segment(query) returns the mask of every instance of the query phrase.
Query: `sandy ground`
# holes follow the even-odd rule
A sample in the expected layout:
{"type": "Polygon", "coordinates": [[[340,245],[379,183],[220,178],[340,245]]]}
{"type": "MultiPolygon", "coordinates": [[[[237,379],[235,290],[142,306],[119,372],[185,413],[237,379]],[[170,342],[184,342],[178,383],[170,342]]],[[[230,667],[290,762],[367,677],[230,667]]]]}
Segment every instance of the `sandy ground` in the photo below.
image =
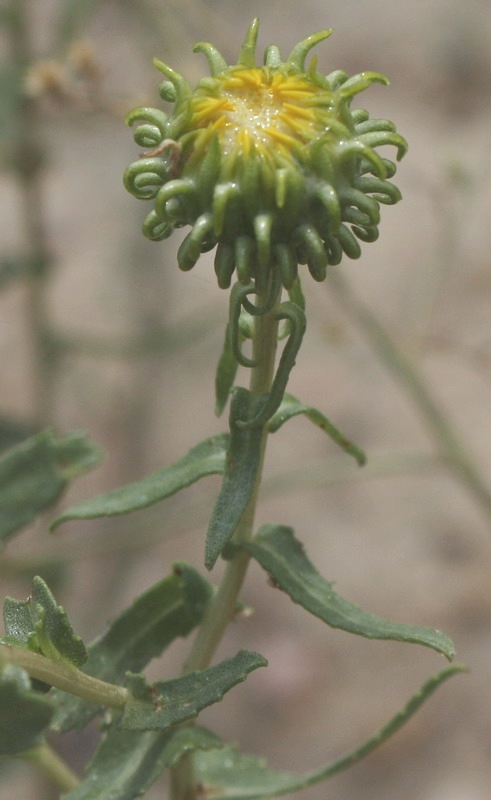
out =
{"type": "MultiPolygon", "coordinates": [[[[86,351],[68,355],[60,365],[51,419],[58,430],[84,429],[109,452],[104,466],[72,487],[66,503],[104,491],[172,462],[198,441],[226,425],[213,417],[213,374],[228,306],[205,259],[188,275],[175,268],[176,241],[154,245],[139,235],[144,209],[121,187],[121,174],[137,152],[121,116],[137,102],[154,102],[159,78],[149,64],[153,55],[165,59],[194,79],[200,76],[204,57],[191,55],[193,41],[208,38],[233,60],[248,22],[255,13],[261,17],[261,44],[277,42],[286,54],[297,40],[320,28],[335,27],[334,37],[317,49],[322,71],[376,69],[391,76],[391,88],[374,87],[362,98],[373,114],[393,119],[411,146],[397,179],[405,201],[383,213],[380,241],[365,248],[362,260],[340,266],[360,301],[373,311],[399,345],[412,357],[491,488],[491,297],[490,244],[491,6],[488,0],[414,0],[410,5],[379,0],[209,2],[161,3],[161,29],[151,32],[116,3],[102,3],[83,26],[79,37],[92,43],[103,72],[102,92],[117,112],[83,114],[72,108],[46,107],[41,138],[49,157],[45,178],[46,219],[57,264],[48,298],[53,326],[68,333],[118,343],[157,324],[186,332],[196,323],[196,333],[157,356],[131,360],[86,351]]],[[[401,733],[361,765],[302,795],[307,800],[488,800],[491,782],[491,518],[466,488],[442,467],[398,470],[403,454],[435,454],[435,446],[418,408],[326,286],[304,280],[309,314],[308,334],[292,379],[291,392],[323,411],[367,452],[371,465],[392,464],[380,478],[348,469],[346,457],[302,419],[290,423],[271,443],[267,468],[268,486],[258,519],[292,524],[321,572],[335,583],[337,591],[368,610],[401,621],[437,627],[455,638],[459,658],[472,672],[449,681],[401,733]],[[339,471],[337,480],[323,476],[326,468],[339,471]],[[305,488],[310,475],[316,488],[305,488]]],[[[207,714],[204,721],[247,750],[266,754],[276,768],[309,770],[357,745],[398,709],[426,677],[445,666],[438,655],[411,645],[370,642],[325,628],[268,586],[263,574],[253,566],[243,599],[256,610],[250,621],[235,625],[220,651],[223,656],[245,645],[267,656],[271,669],[259,671],[207,714]]],[[[53,540],[40,525],[10,543],[2,557],[2,595],[27,596],[33,573],[54,580],[58,594],[81,633],[90,638],[136,594],[166,573],[174,559],[186,559],[201,567],[203,529],[219,483],[210,479],[167,504],[113,525],[69,524],[53,540]]],[[[34,412],[24,287],[16,284],[0,297],[0,411],[21,420],[34,412]]],[[[0,796],[29,800],[51,800],[58,796],[24,765],[1,764],[0,796]]],[[[3,250],[11,253],[22,244],[19,195],[14,180],[8,176],[0,188],[3,250]]],[[[56,16],[56,3],[40,0],[32,10],[40,55],[46,53],[56,16]]],[[[94,734],[71,736],[59,745],[78,769],[94,745],[94,734]]],[[[187,650],[183,642],[148,672],[153,677],[172,677],[187,650]]],[[[164,796],[160,783],[146,795],[151,800],[164,796]]]]}

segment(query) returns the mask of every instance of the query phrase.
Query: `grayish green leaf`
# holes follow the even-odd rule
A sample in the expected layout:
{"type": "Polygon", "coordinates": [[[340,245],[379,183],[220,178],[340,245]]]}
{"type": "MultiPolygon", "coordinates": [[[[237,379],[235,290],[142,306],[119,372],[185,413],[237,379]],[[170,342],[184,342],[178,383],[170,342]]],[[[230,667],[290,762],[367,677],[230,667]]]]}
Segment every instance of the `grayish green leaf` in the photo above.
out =
{"type": "Polygon", "coordinates": [[[203,795],[218,800],[264,800],[271,797],[277,797],[304,789],[347,769],[375,750],[392,736],[412,717],[439,686],[455,674],[467,671],[462,665],[454,665],[431,677],[409,701],[391,720],[364,743],[350,752],[345,756],[318,769],[301,775],[277,771],[269,769],[264,759],[242,754],[233,747],[195,754],[195,777],[203,786],[203,795]]]}
{"type": "Polygon", "coordinates": [[[301,414],[307,417],[307,419],[320,428],[345,452],[355,458],[359,466],[363,466],[366,462],[366,457],[364,452],[342,434],[321,412],[314,408],[303,404],[291,395],[285,394],[279,409],[271,419],[268,425],[270,432],[276,432],[285,422],[294,417],[301,414]]]}
{"type": "Polygon", "coordinates": [[[25,671],[13,665],[7,665],[0,673],[0,756],[12,756],[17,755],[39,744],[43,732],[48,725],[53,714],[53,704],[46,696],[32,690],[29,677],[25,671]]]}
{"type": "Polygon", "coordinates": [[[34,622],[28,602],[20,601],[6,596],[3,606],[3,619],[6,636],[0,637],[0,644],[8,644],[29,647],[39,653],[39,650],[32,640],[34,629],[34,622]]]}
{"type": "Polygon", "coordinates": [[[209,524],[205,549],[205,564],[208,569],[212,568],[222,551],[233,535],[248,504],[253,492],[261,455],[262,427],[243,427],[237,424],[254,416],[256,400],[247,389],[239,388],[233,394],[230,412],[230,444],[226,459],[224,479],[209,524]]]}
{"type": "MultiPolygon", "coordinates": [[[[187,636],[200,621],[212,590],[211,584],[203,578],[189,565],[181,563],[175,565],[173,573],[136,598],[130,607],[112,622],[107,632],[88,646],[89,655],[83,672],[111,683],[120,684],[124,682],[126,671],[139,672],[154,658],[160,655],[176,638],[187,636]]],[[[71,695],[55,690],[53,694],[57,701],[57,710],[52,726],[53,730],[62,731],[83,727],[101,710],[98,706],[71,695]]]]}
{"type": "Polygon", "coordinates": [[[205,729],[194,726],[162,733],[153,731],[143,733],[117,730],[113,728],[109,730],[88,766],[85,777],[78,787],[63,796],[63,800],[131,800],[142,795],[155,782],[165,769],[171,766],[187,753],[220,746],[219,740],[210,732],[205,729]]]}
{"type": "Polygon", "coordinates": [[[332,588],[332,584],[321,576],[306,556],[303,546],[295,537],[293,530],[285,526],[266,525],[261,528],[254,541],[242,544],[272,577],[276,585],[287,593],[293,601],[297,603],[332,627],[341,629],[367,638],[416,643],[429,647],[443,654],[449,660],[453,659],[455,652],[453,643],[449,637],[436,630],[391,622],[361,609],[338,595],[332,588]]]}
{"type": "Polygon", "coordinates": [[[31,426],[23,422],[4,416],[0,416],[0,453],[2,454],[8,450],[24,441],[37,432],[31,426]]]}
{"type": "Polygon", "coordinates": [[[51,430],[46,430],[13,447],[5,453],[0,461],[0,542],[5,540],[30,523],[43,511],[55,503],[71,478],[86,471],[101,460],[101,451],[82,434],[72,434],[58,439],[51,430]]]}
{"type": "Polygon", "coordinates": [[[100,463],[103,459],[103,451],[82,433],[75,432],[60,438],[55,438],[52,445],[54,457],[63,477],[65,481],[69,481],[84,474],[92,469],[100,463]]]}
{"type": "Polygon", "coordinates": [[[245,650],[241,650],[232,658],[223,661],[218,664],[203,670],[189,673],[179,678],[163,682],[158,682],[149,687],[142,675],[128,675],[128,686],[131,696],[125,707],[120,725],[127,730],[164,730],[169,727],[194,718],[206,707],[222,700],[223,696],[233,687],[244,680],[250,672],[268,664],[265,658],[257,653],[245,650]]]}
{"type": "Polygon", "coordinates": [[[66,663],[79,667],[83,665],[87,658],[87,651],[81,638],[75,634],[63,607],[58,605],[53,595],[46,584],[40,577],[36,576],[33,580],[33,590],[27,601],[18,601],[7,597],[4,602],[3,614],[5,630],[8,637],[17,640],[16,644],[25,644],[30,649],[54,661],[66,663]]]}
{"type": "Polygon", "coordinates": [[[223,473],[225,465],[225,455],[228,444],[228,433],[213,436],[194,447],[181,459],[170,466],[149,475],[140,480],[79,504],[67,510],[53,522],[52,529],[69,520],[77,520],[120,515],[147,507],[161,501],[205,476],[223,473]]]}

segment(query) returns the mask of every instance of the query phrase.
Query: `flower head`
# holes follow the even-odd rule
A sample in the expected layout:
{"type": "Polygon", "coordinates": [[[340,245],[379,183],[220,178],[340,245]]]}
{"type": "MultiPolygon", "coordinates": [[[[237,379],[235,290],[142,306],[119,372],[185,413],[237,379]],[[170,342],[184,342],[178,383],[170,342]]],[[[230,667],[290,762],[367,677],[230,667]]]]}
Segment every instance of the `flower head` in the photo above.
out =
{"type": "Polygon", "coordinates": [[[339,263],[343,253],[354,259],[360,255],[360,241],[371,242],[377,238],[381,204],[392,204],[400,200],[400,192],[389,180],[397,170],[394,163],[375,152],[382,145],[395,145],[399,161],[408,146],[390,121],[369,118],[367,110],[351,110],[352,98],[375,82],[389,83],[380,73],[364,72],[351,77],[339,70],[324,76],[318,72],[315,57],[306,68],[305,61],[312,47],[332,34],[330,30],[316,33],[296,45],[285,62],[274,44],[266,49],[263,67],[256,64],[257,19],[247,32],[237,63],[230,67],[212,44],[198,43],[194,51],[205,53],[212,75],[201,79],[194,90],[182,76],[158,60],[154,63],[167,79],[161,86],[161,96],[175,105],[170,115],[153,108],[137,108],[128,115],[128,124],[139,123],[135,133],[136,142],[149,150],[125,172],[125,187],[139,199],[154,199],[154,207],[145,220],[144,233],[152,240],[166,239],[176,227],[193,226],[177,252],[180,269],[192,269],[201,253],[216,248],[215,267],[220,287],[229,287],[234,270],[243,284],[265,285],[272,270],[279,274],[284,287],[290,288],[296,278],[298,264],[306,264],[314,280],[324,280],[327,266],[339,263]]]}

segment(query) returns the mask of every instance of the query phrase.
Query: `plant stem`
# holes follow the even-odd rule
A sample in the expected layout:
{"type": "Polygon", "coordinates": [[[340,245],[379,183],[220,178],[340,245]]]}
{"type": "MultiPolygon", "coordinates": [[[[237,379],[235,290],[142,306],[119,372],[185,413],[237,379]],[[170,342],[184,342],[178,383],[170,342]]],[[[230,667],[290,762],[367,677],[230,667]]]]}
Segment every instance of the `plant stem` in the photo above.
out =
{"type": "Polygon", "coordinates": [[[7,645],[0,645],[0,668],[9,664],[21,667],[32,677],[61,690],[90,701],[115,709],[123,709],[128,699],[128,692],[125,688],[95,678],[72,666],[53,661],[40,654],[31,651],[23,647],[7,645]]]}
{"type": "Polygon", "coordinates": [[[79,785],[80,781],[78,777],[54,749],[44,742],[42,744],[23,753],[22,757],[35,763],[40,770],[64,793],[68,792],[75,788],[79,785]]]}
{"type": "MultiPolygon", "coordinates": [[[[236,604],[244,579],[250,556],[245,551],[240,551],[227,563],[222,580],[216,594],[210,603],[188,659],[185,665],[185,672],[203,669],[209,665],[226,628],[235,615],[236,604]]],[[[278,323],[273,310],[255,319],[255,327],[253,341],[253,357],[257,365],[252,369],[250,381],[250,393],[260,396],[269,392],[274,372],[277,343],[278,323]]],[[[234,542],[248,541],[252,536],[256,507],[261,481],[268,431],[265,424],[262,433],[260,465],[258,469],[253,493],[234,536],[234,542]]],[[[258,296],[258,305],[266,301],[258,296]]]]}
{"type": "Polygon", "coordinates": [[[455,430],[445,411],[433,397],[426,381],[416,364],[395,342],[387,331],[369,309],[356,300],[349,286],[339,273],[332,272],[329,277],[330,285],[349,313],[356,321],[366,334],[371,346],[411,396],[448,467],[479,503],[489,519],[491,515],[491,490],[482,479],[479,469],[455,430]]]}
{"type": "MultiPolygon", "coordinates": [[[[217,592],[208,605],[203,621],[195,639],[189,656],[184,666],[184,673],[204,669],[209,665],[227,627],[234,617],[238,599],[245,577],[250,557],[245,551],[240,550],[227,562],[222,579],[217,592]]],[[[259,396],[269,393],[273,379],[278,337],[278,322],[274,307],[270,312],[255,318],[253,338],[253,359],[257,365],[251,369],[250,390],[252,394],[259,396]]],[[[198,796],[198,788],[194,783],[192,754],[185,756],[170,771],[170,800],[195,800],[198,796]]],[[[234,536],[235,543],[252,539],[255,513],[261,482],[268,431],[264,424],[261,441],[260,460],[253,492],[234,536]]],[[[257,294],[257,306],[266,304],[267,295],[257,294]]]]}
{"type": "Polygon", "coordinates": [[[30,38],[28,20],[29,6],[26,0],[15,0],[11,3],[10,18],[10,43],[12,60],[18,73],[19,99],[16,123],[17,128],[12,157],[19,188],[25,240],[25,253],[29,267],[26,277],[26,320],[31,343],[31,360],[34,406],[34,420],[36,427],[43,427],[51,421],[53,406],[53,384],[56,370],[55,353],[49,342],[49,312],[47,300],[47,288],[52,258],[49,245],[44,210],[44,154],[40,144],[39,115],[36,101],[26,95],[21,86],[27,69],[34,59],[30,38]]]}

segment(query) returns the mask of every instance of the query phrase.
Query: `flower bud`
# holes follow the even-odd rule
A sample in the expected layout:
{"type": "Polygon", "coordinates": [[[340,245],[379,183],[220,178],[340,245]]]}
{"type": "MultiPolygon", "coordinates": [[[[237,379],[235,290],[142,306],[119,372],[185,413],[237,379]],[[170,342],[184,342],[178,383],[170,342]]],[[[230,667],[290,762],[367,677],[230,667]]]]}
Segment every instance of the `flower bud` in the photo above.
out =
{"type": "Polygon", "coordinates": [[[285,62],[274,44],[266,49],[263,67],[256,64],[257,20],[248,29],[237,63],[230,67],[212,44],[198,43],[194,49],[207,57],[211,75],[200,80],[194,90],[180,74],[158,60],[154,63],[167,79],[161,86],[161,95],[175,104],[170,114],[148,107],[134,109],[126,118],[129,125],[136,123],[135,141],[147,150],[125,173],[125,186],[135,197],[155,202],[144,223],[144,234],[152,240],[166,239],[176,227],[192,226],[177,253],[180,269],[191,270],[202,253],[216,248],[215,269],[220,287],[229,288],[234,271],[244,286],[254,280],[257,287],[266,286],[273,270],[288,290],[296,279],[298,265],[306,264],[314,280],[323,281],[327,266],[340,263],[343,253],[352,258],[360,257],[360,243],[377,240],[381,204],[391,205],[400,199],[399,189],[389,180],[397,170],[394,163],[376,153],[379,146],[394,145],[398,161],[406,153],[407,145],[390,121],[370,118],[367,110],[351,110],[352,98],[375,82],[387,84],[387,79],[377,72],[363,72],[351,77],[338,69],[325,77],[318,72],[315,58],[306,66],[306,58],[313,46],[330,36],[331,30],[316,33],[296,45],[285,62]]]}

